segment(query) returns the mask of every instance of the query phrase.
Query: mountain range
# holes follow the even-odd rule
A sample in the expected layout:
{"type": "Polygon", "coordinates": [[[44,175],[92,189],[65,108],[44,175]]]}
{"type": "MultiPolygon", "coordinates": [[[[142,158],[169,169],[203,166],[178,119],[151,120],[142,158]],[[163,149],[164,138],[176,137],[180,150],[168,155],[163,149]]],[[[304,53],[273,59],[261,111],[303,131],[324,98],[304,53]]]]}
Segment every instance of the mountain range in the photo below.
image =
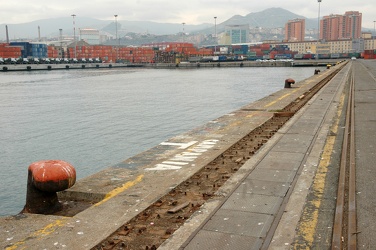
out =
{"type": "MultiPolygon", "coordinates": [[[[217,30],[218,34],[224,31],[226,25],[236,25],[249,24],[250,27],[273,28],[284,27],[284,24],[289,20],[297,18],[306,18],[306,29],[317,29],[317,19],[314,18],[310,19],[296,14],[282,8],[270,8],[263,11],[248,14],[247,16],[236,15],[225,21],[217,24],[217,30]]],[[[73,20],[71,16],[57,18],[45,19],[19,24],[8,24],[9,40],[20,39],[33,39],[38,38],[38,27],[40,27],[40,36],[48,39],[59,36],[59,29],[62,29],[63,35],[73,35],[73,20]]],[[[118,23],[118,31],[119,37],[125,36],[125,34],[129,32],[145,34],[164,35],[176,34],[183,31],[183,25],[180,23],[160,23],[148,21],[126,21],[120,20],[118,23]]],[[[75,17],[76,36],[79,28],[92,28],[115,35],[116,26],[114,20],[102,20],[85,17],[75,17]]],[[[204,23],[205,24],[194,25],[184,24],[184,32],[193,33],[214,34],[214,24],[204,23]]],[[[0,40],[5,41],[6,37],[5,24],[0,24],[0,40]]]]}
{"type": "MultiPolygon", "coordinates": [[[[8,31],[10,40],[19,38],[26,39],[33,39],[38,38],[38,26],[40,30],[41,37],[51,38],[59,36],[59,29],[62,29],[63,35],[73,35],[73,21],[72,17],[62,17],[58,18],[43,19],[21,24],[8,24],[8,31]]],[[[237,25],[248,24],[252,27],[273,28],[283,27],[285,23],[289,20],[297,18],[306,18],[281,8],[270,8],[260,12],[250,13],[246,16],[236,15],[225,21],[217,24],[217,32],[220,33],[224,31],[226,25],[237,25]]],[[[181,23],[160,23],[148,21],[123,21],[118,21],[119,36],[124,35],[129,32],[159,35],[168,35],[182,32],[183,26],[181,23]]],[[[92,28],[107,32],[114,35],[115,31],[115,20],[102,20],[85,17],[75,17],[75,23],[76,31],[80,28],[92,28]]],[[[199,33],[212,34],[214,25],[215,24],[205,23],[198,25],[193,25],[185,24],[184,31],[188,33],[199,33]]],[[[306,19],[306,25],[307,29],[313,28],[317,28],[317,21],[314,19],[306,19]]],[[[6,40],[5,24],[0,24],[0,40],[6,40]]]]}

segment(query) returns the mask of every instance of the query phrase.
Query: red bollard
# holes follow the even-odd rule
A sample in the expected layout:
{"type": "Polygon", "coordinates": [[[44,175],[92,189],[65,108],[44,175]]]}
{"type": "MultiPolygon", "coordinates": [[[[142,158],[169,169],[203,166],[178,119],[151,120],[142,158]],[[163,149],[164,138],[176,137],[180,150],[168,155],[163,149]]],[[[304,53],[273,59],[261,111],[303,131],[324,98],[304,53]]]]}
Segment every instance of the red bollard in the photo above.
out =
{"type": "Polygon", "coordinates": [[[291,88],[291,84],[294,84],[295,82],[295,80],[291,78],[289,78],[285,80],[285,88],[291,88]]]}
{"type": "Polygon", "coordinates": [[[76,180],[76,172],[74,167],[65,161],[57,160],[50,160],[46,161],[33,162],[28,169],[28,178],[27,189],[26,204],[24,208],[21,212],[22,213],[51,214],[61,210],[62,206],[59,201],[56,192],[65,190],[73,186],[76,180]]]}

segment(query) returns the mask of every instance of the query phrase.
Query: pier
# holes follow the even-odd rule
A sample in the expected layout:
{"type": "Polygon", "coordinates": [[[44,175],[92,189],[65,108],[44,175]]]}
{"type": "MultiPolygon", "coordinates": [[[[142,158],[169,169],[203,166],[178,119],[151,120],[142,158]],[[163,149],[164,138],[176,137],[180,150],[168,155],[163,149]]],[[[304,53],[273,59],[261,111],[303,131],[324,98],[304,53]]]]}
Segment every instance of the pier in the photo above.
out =
{"type": "Polygon", "coordinates": [[[322,60],[314,61],[316,60],[284,61],[267,60],[259,61],[238,61],[230,62],[226,61],[202,62],[188,63],[190,62],[170,63],[94,63],[54,64],[12,64],[0,65],[0,72],[17,71],[28,71],[51,70],[68,70],[91,69],[105,69],[128,68],[140,67],[151,68],[198,68],[203,67],[207,68],[218,67],[294,67],[311,67],[315,66],[320,67],[326,67],[328,64],[335,65],[343,61],[339,60],[327,59],[329,60],[322,60]]]}
{"type": "MultiPolygon", "coordinates": [[[[356,116],[353,121],[357,171],[356,186],[357,228],[349,228],[351,235],[356,235],[358,248],[369,248],[375,245],[374,215],[370,213],[376,201],[373,164],[375,160],[374,147],[375,96],[376,62],[359,60],[343,62],[300,82],[295,82],[291,88],[283,88],[282,82],[280,91],[213,120],[202,126],[170,139],[140,154],[125,160],[98,173],[80,180],[70,189],[57,193],[65,208],[62,212],[46,215],[26,213],[0,218],[1,248],[8,249],[135,249],[288,249],[293,247],[325,249],[332,247],[335,216],[342,147],[345,130],[347,104],[351,98],[348,89],[354,84],[356,116]]],[[[351,241],[344,237],[346,245],[351,241]]]]}

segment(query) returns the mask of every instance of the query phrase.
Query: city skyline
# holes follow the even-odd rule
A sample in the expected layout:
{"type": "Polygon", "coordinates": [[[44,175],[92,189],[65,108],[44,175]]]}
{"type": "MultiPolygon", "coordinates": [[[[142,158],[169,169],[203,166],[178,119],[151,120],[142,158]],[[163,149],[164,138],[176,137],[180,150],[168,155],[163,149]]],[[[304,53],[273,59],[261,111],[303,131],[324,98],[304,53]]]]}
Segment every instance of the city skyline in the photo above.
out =
{"type": "MultiPolygon", "coordinates": [[[[275,7],[280,7],[308,18],[317,18],[319,5],[317,0],[302,1],[300,0],[291,0],[286,2],[282,2],[278,0],[268,0],[260,2],[255,2],[240,0],[211,0],[205,1],[194,0],[185,2],[181,2],[169,0],[156,1],[148,0],[138,0],[124,3],[123,1],[114,0],[110,2],[102,0],[90,1],[85,0],[79,1],[67,0],[63,2],[54,2],[42,0],[28,1],[20,0],[15,3],[11,1],[6,2],[2,2],[0,12],[0,24],[14,24],[30,22],[35,20],[68,16],[75,14],[76,18],[85,17],[90,17],[103,20],[113,20],[115,14],[118,15],[118,21],[152,21],[162,23],[182,23],[191,24],[214,23],[214,17],[217,17],[217,24],[225,21],[235,15],[246,15],[250,13],[262,11],[268,8],[275,7]]],[[[361,5],[354,1],[344,0],[339,3],[323,0],[321,3],[320,17],[332,14],[340,14],[349,11],[358,11],[363,13],[363,27],[368,28],[373,28],[376,16],[373,16],[376,11],[376,7],[371,0],[363,0],[361,5]]]]}

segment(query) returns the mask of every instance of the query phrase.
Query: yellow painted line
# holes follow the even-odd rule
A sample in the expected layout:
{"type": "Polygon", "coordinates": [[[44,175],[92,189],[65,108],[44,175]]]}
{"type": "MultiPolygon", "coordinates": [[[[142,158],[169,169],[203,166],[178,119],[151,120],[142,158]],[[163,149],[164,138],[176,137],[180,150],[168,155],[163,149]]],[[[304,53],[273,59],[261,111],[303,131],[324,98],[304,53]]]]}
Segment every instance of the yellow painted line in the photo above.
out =
{"type": "MultiPolygon", "coordinates": [[[[294,245],[294,249],[298,250],[305,249],[311,249],[314,241],[314,237],[316,232],[316,228],[318,223],[319,209],[321,205],[322,200],[322,196],[324,192],[325,185],[325,181],[334,147],[336,136],[328,136],[321,158],[315,178],[313,184],[312,188],[314,196],[313,200],[309,202],[310,204],[304,208],[302,218],[297,233],[298,239],[294,245]]],[[[346,95],[342,94],[340,100],[339,106],[335,120],[331,128],[331,131],[336,134],[338,131],[338,126],[344,103],[345,96],[346,95]]]]}
{"type": "Polygon", "coordinates": [[[266,105],[265,106],[266,108],[271,106],[281,100],[285,98],[293,93],[297,91],[297,89],[293,91],[287,94],[286,94],[279,98],[273,101],[266,105]]]}
{"type": "MultiPolygon", "coordinates": [[[[31,239],[36,238],[39,240],[41,240],[37,238],[47,236],[51,234],[56,231],[56,229],[63,226],[69,218],[64,218],[59,220],[55,220],[54,222],[49,224],[43,228],[35,232],[25,239],[16,243],[9,247],[4,250],[26,249],[26,247],[18,248],[25,244],[28,239],[31,239]]],[[[93,205],[94,206],[98,206],[106,202],[120,193],[124,191],[142,181],[144,175],[139,175],[135,180],[126,182],[126,183],[122,185],[122,186],[115,189],[106,194],[105,198],[101,201],[93,205]]]]}
{"type": "MultiPolygon", "coordinates": [[[[68,218],[62,218],[64,219],[54,221],[43,228],[33,233],[28,237],[24,240],[18,242],[11,246],[7,248],[4,249],[9,250],[13,250],[17,249],[21,246],[25,244],[27,239],[37,238],[50,235],[51,234],[56,231],[57,228],[63,226],[68,218]]],[[[24,248],[19,248],[22,249],[26,249],[26,247],[22,247],[24,248]]]]}
{"type": "Polygon", "coordinates": [[[142,181],[142,180],[144,176],[143,174],[141,175],[139,175],[135,180],[126,182],[126,183],[122,185],[122,186],[115,189],[106,194],[105,198],[99,202],[93,205],[94,206],[98,206],[106,202],[110,199],[114,197],[120,193],[128,189],[142,181]]]}
{"type": "MultiPolygon", "coordinates": [[[[287,94],[286,94],[271,102],[264,106],[266,108],[270,107],[271,106],[279,101],[280,101],[285,98],[298,91],[300,89],[298,88],[292,91],[287,94]]],[[[310,84],[313,80],[309,80],[302,86],[310,84]]]]}

